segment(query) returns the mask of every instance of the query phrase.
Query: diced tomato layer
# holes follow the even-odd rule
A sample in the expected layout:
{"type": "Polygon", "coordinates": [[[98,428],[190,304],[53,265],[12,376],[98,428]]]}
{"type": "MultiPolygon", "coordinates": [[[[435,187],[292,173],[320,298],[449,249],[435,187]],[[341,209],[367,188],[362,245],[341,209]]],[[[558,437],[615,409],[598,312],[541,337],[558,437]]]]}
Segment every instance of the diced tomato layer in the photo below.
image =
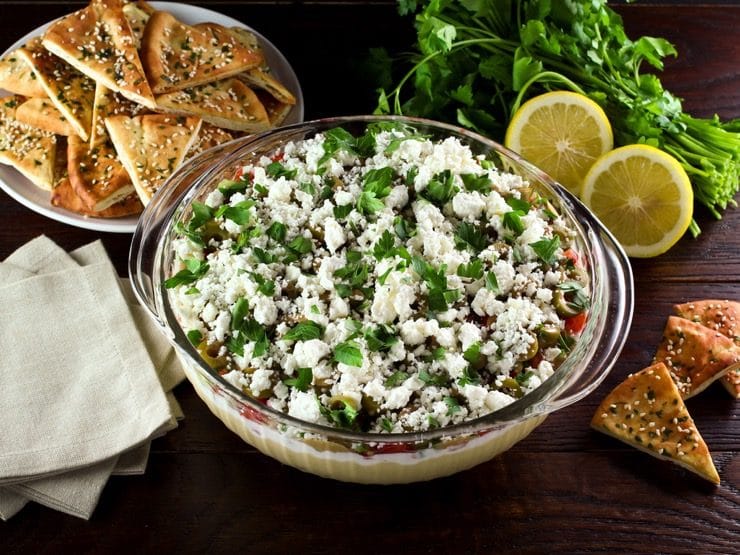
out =
{"type": "Polygon", "coordinates": [[[374,453],[378,454],[401,453],[407,452],[412,450],[408,444],[404,443],[394,442],[389,443],[384,443],[374,448],[374,453]]]}
{"type": "Polygon", "coordinates": [[[579,261],[579,257],[578,253],[571,248],[569,248],[564,251],[563,255],[567,258],[572,261],[575,266],[578,266],[579,261]]]}
{"type": "Polygon", "coordinates": [[[565,328],[568,333],[572,335],[576,335],[580,333],[585,326],[587,319],[587,314],[585,311],[576,315],[565,320],[565,328]]]}
{"type": "Polygon", "coordinates": [[[240,414],[245,418],[259,423],[265,423],[266,419],[264,416],[254,409],[250,407],[246,406],[242,406],[240,410],[240,414]]]}

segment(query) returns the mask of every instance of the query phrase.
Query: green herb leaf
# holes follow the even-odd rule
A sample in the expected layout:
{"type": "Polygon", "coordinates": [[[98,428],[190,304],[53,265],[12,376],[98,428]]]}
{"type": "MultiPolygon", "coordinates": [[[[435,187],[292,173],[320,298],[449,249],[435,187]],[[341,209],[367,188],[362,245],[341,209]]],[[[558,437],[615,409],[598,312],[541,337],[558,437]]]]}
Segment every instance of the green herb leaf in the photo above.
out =
{"type": "Polygon", "coordinates": [[[356,342],[350,341],[346,341],[335,346],[334,351],[334,361],[348,365],[348,366],[361,367],[363,362],[363,357],[359,346],[356,342]]]}
{"type": "Polygon", "coordinates": [[[462,264],[458,266],[457,273],[458,276],[468,278],[475,280],[482,278],[484,273],[482,261],[478,259],[473,259],[467,264],[462,264]]]}
{"type": "Polygon", "coordinates": [[[296,377],[284,379],[283,383],[301,392],[306,392],[313,381],[313,374],[311,368],[302,367],[297,369],[297,375],[296,377]]]}
{"type": "Polygon", "coordinates": [[[466,248],[478,254],[488,246],[489,241],[484,229],[469,222],[463,221],[459,225],[455,232],[455,239],[456,247],[460,249],[466,248]]]}
{"type": "Polygon", "coordinates": [[[385,351],[389,350],[394,344],[398,342],[398,338],[393,328],[385,324],[381,324],[373,328],[369,328],[364,332],[364,336],[368,349],[374,352],[385,351]]]}
{"type": "Polygon", "coordinates": [[[399,386],[409,378],[409,374],[406,372],[398,370],[396,371],[390,376],[385,380],[384,385],[386,388],[390,388],[399,386]]]}
{"type": "Polygon", "coordinates": [[[410,238],[416,235],[416,226],[401,216],[397,216],[394,220],[394,231],[401,241],[406,241],[410,238]]]}
{"type": "Polygon", "coordinates": [[[374,246],[373,249],[373,256],[378,260],[395,256],[395,237],[387,230],[385,230],[374,246]]]}
{"type": "Polygon", "coordinates": [[[268,228],[265,233],[269,238],[278,243],[282,243],[285,239],[287,231],[286,227],[282,222],[274,221],[268,228]]]}
{"type": "Polygon", "coordinates": [[[294,169],[292,170],[287,169],[283,164],[278,161],[274,161],[267,166],[265,170],[268,176],[274,179],[281,177],[285,177],[287,179],[294,179],[297,174],[297,170],[294,169]]]}
{"type": "Polygon", "coordinates": [[[342,219],[347,217],[353,210],[354,206],[350,204],[346,205],[341,205],[333,207],[333,214],[336,219],[342,219]]]}
{"type": "Polygon", "coordinates": [[[543,237],[540,241],[528,244],[533,250],[540,260],[547,264],[553,264],[555,261],[555,255],[560,245],[560,239],[558,235],[556,235],[550,239],[543,237]]]}
{"type": "Polygon", "coordinates": [[[488,193],[491,189],[492,185],[492,181],[487,174],[476,175],[474,174],[461,174],[460,176],[467,191],[474,192],[488,193]]]}
{"type": "Polygon", "coordinates": [[[201,343],[203,339],[203,334],[197,329],[192,329],[187,332],[187,337],[189,341],[192,345],[197,346],[201,343]]]}
{"type": "Polygon", "coordinates": [[[248,313],[249,307],[248,303],[246,298],[240,297],[235,303],[232,309],[231,326],[230,326],[232,330],[240,328],[244,320],[248,313]]]}
{"type": "Polygon", "coordinates": [[[496,276],[493,271],[488,271],[485,276],[485,283],[486,289],[495,293],[499,293],[500,291],[496,276]]]}
{"type": "Polygon", "coordinates": [[[164,286],[168,289],[184,285],[193,283],[205,275],[209,268],[208,262],[194,259],[189,259],[183,261],[186,266],[187,267],[165,281],[164,286]]]}
{"type": "Polygon", "coordinates": [[[321,338],[324,332],[324,327],[317,323],[311,320],[307,320],[299,323],[294,327],[283,335],[282,339],[289,341],[306,341],[321,338]]]}
{"type": "Polygon", "coordinates": [[[452,199],[459,189],[454,183],[454,176],[449,169],[435,175],[429,182],[426,188],[421,192],[421,196],[439,207],[443,206],[452,199]]]}
{"type": "Polygon", "coordinates": [[[432,374],[425,370],[420,370],[418,378],[427,385],[440,386],[444,386],[448,383],[448,379],[446,375],[440,374],[432,374]]]}

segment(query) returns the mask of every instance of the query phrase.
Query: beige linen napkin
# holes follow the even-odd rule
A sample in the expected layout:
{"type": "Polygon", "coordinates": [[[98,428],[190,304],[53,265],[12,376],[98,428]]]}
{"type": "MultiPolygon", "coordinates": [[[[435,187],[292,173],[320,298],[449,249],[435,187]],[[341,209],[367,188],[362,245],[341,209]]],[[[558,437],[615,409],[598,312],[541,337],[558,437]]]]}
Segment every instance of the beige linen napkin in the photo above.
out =
{"type": "Polygon", "coordinates": [[[0,312],[1,321],[14,323],[12,342],[4,333],[0,347],[13,355],[0,370],[0,415],[8,412],[26,423],[18,432],[0,434],[0,482],[10,484],[0,490],[0,517],[7,519],[30,500],[88,519],[110,474],[143,473],[149,449],[148,439],[160,435],[175,425],[169,413],[182,414],[170,392],[169,411],[153,376],[157,376],[168,391],[182,380],[182,370],[157,328],[146,328],[150,321],[139,305],[126,308],[126,298],[134,302],[129,288],[118,289],[115,273],[100,242],[85,246],[69,255],[44,236],[25,245],[0,265],[0,312]],[[24,415],[24,409],[30,409],[40,416],[38,423],[24,415]],[[21,379],[10,370],[15,367],[24,369],[21,379]],[[149,361],[142,344],[152,352],[149,361]],[[135,331],[134,322],[146,329],[135,331]],[[27,403],[17,402],[25,393],[27,403]]]}

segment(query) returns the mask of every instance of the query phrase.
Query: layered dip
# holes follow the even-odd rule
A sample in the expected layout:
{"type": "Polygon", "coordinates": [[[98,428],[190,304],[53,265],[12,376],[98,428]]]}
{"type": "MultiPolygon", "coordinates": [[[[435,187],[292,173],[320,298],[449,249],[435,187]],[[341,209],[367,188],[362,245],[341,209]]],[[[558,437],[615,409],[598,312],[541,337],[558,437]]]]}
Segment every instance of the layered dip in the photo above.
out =
{"type": "Polygon", "coordinates": [[[426,431],[478,418],[512,403],[547,380],[569,352],[586,322],[589,304],[588,278],[570,227],[545,197],[519,176],[502,171],[454,137],[433,141],[410,126],[388,122],[369,124],[361,136],[336,127],[307,139],[288,143],[269,156],[244,166],[232,180],[225,180],[201,202],[193,202],[190,218],[177,226],[175,266],[165,284],[179,322],[206,363],[237,388],[271,408],[307,422],[364,432],[393,433],[426,431]]]}

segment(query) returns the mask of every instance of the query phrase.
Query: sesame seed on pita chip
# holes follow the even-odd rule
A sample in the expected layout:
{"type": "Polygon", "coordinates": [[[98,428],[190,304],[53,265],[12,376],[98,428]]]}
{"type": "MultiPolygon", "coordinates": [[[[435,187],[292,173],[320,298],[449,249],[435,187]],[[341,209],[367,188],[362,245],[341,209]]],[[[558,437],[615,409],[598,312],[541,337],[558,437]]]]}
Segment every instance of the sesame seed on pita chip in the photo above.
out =
{"type": "Polygon", "coordinates": [[[3,57],[0,61],[0,88],[17,95],[22,95],[28,97],[47,97],[46,92],[25,59],[19,55],[18,48],[3,57]]]}
{"type": "Polygon", "coordinates": [[[54,184],[55,169],[57,146],[57,138],[53,133],[33,127],[16,119],[16,110],[26,99],[21,96],[11,96],[0,99],[0,163],[11,165],[33,183],[42,189],[51,190],[54,184]]]}
{"type": "Polygon", "coordinates": [[[30,98],[17,107],[16,118],[20,121],[34,127],[48,131],[58,135],[67,136],[76,134],[75,128],[68,122],[64,116],[54,105],[48,98],[30,98]]]}
{"type": "MultiPolygon", "coordinates": [[[[740,347],[740,302],[727,300],[700,300],[674,305],[674,314],[700,324],[718,332],[733,340],[738,347],[740,347]]],[[[720,379],[721,383],[733,397],[740,398],[740,369],[733,369],[720,379]]]]}
{"type": "Polygon", "coordinates": [[[629,376],[609,393],[599,406],[591,421],[591,427],[655,457],[673,462],[715,484],[720,484],[720,479],[707,446],[696,427],[684,403],[680,393],[667,368],[663,363],[658,363],[629,376]]]}
{"type": "Polygon", "coordinates": [[[146,206],[156,192],[160,189],[169,177],[180,165],[196,140],[202,122],[199,118],[159,114],[152,114],[133,117],[119,116],[106,117],[105,124],[119,158],[126,169],[135,187],[141,201],[146,206]]]}
{"type": "Polygon", "coordinates": [[[136,40],[123,11],[123,2],[119,0],[92,0],[89,5],[60,19],[49,27],[43,37],[43,46],[92,79],[101,82],[107,87],[134,101],[151,108],[155,107],[153,95],[142,66],[136,46],[136,40]]]}
{"type": "Polygon", "coordinates": [[[740,348],[729,338],[714,330],[692,321],[675,316],[669,316],[653,362],[663,362],[667,367],[684,399],[689,398],[701,392],[712,383],[734,370],[740,368],[740,348]]]}
{"type": "Polygon", "coordinates": [[[256,67],[262,64],[263,58],[260,52],[244,44],[225,27],[214,23],[200,23],[196,25],[188,25],[179,21],[170,12],[158,11],[151,15],[144,32],[141,47],[141,58],[154,94],[160,94],[188,88],[226,78],[256,67]]]}
{"type": "Polygon", "coordinates": [[[230,78],[223,80],[205,84],[190,88],[156,96],[157,104],[160,110],[176,114],[197,116],[216,126],[235,131],[254,133],[265,131],[272,126],[267,112],[254,91],[237,78],[230,78]]]}
{"type": "Polygon", "coordinates": [[[136,191],[127,172],[116,155],[115,149],[110,141],[100,143],[91,148],[88,143],[75,135],[68,138],[68,172],[70,181],[77,195],[90,211],[99,212],[124,199],[136,191]]]}
{"type": "Polygon", "coordinates": [[[87,140],[90,134],[94,99],[95,82],[70,65],[66,61],[50,52],[42,46],[40,40],[36,39],[31,41],[19,49],[19,53],[33,69],[34,73],[42,85],[51,101],[83,140],[87,140]]]}

